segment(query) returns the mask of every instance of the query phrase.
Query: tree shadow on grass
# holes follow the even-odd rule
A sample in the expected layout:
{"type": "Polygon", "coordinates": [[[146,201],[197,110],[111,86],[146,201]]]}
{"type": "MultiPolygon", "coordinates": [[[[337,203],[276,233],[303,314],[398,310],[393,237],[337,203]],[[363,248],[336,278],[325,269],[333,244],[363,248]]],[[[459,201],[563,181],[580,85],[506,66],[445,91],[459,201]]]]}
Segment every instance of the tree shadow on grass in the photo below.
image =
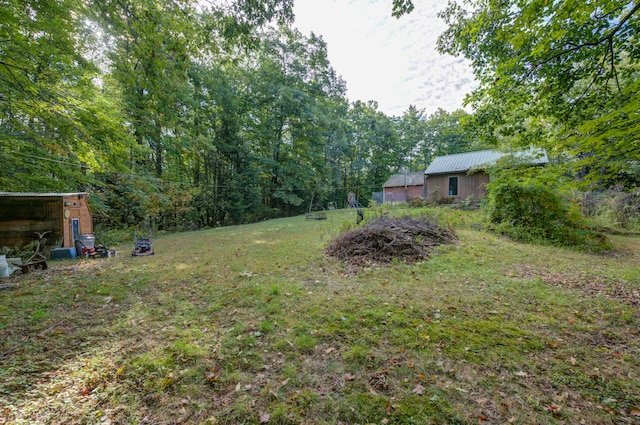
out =
{"type": "Polygon", "coordinates": [[[118,419],[122,424],[153,419],[154,423],[176,423],[191,411],[174,399],[180,399],[173,391],[183,378],[179,370],[188,369],[193,375],[187,379],[200,381],[207,392],[213,389],[207,385],[206,371],[209,366],[208,353],[190,342],[189,330],[181,329],[178,317],[185,314],[197,316],[207,307],[195,297],[195,290],[183,291],[187,282],[148,282],[148,273],[141,268],[137,271],[126,265],[116,267],[104,261],[88,262],[52,267],[48,270],[9,278],[17,286],[0,294],[0,334],[3,339],[0,357],[0,422],[25,421],[32,423],[77,423],[118,419]],[[155,412],[160,404],[167,405],[164,412],[155,412]]]}

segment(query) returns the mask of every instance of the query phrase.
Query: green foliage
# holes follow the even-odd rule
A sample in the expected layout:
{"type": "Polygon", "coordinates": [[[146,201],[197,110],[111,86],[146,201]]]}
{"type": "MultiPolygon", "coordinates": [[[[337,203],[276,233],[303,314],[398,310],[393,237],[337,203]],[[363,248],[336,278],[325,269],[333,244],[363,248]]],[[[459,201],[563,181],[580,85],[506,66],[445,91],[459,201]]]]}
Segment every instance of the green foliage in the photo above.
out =
{"type": "Polygon", "coordinates": [[[474,126],[487,142],[502,145],[540,145],[562,158],[563,167],[588,187],[606,187],[616,182],[621,173],[627,173],[640,156],[640,146],[637,139],[639,119],[638,96],[640,60],[636,33],[640,30],[640,5],[632,0],[560,1],[470,1],[452,1],[440,15],[450,25],[438,42],[439,51],[455,55],[462,54],[470,60],[480,84],[468,100],[474,108],[474,126]]]}
{"type": "MultiPolygon", "coordinates": [[[[128,230],[148,221],[161,230],[187,230],[251,222],[320,209],[332,201],[341,207],[351,191],[363,205],[393,173],[404,167],[424,168],[433,155],[457,152],[473,147],[466,125],[468,113],[439,111],[429,117],[413,106],[400,118],[386,116],[374,101],[349,103],[344,82],[329,63],[325,40],[314,34],[304,35],[291,27],[293,0],[214,2],[155,0],[98,0],[91,2],[64,0],[55,2],[7,0],[0,11],[0,64],[4,70],[0,82],[0,188],[9,191],[60,192],[89,191],[98,232],[106,234],[115,229],[128,230]]],[[[393,1],[396,17],[414,9],[411,1],[393,1]]],[[[121,237],[114,231],[109,239],[117,242],[121,237]]]]}
{"type": "Polygon", "coordinates": [[[399,18],[401,16],[405,14],[411,13],[415,7],[412,0],[393,0],[392,5],[393,9],[392,10],[392,16],[399,18]]]}
{"type": "Polygon", "coordinates": [[[479,141],[474,139],[471,116],[463,110],[457,110],[451,113],[440,108],[435,112],[427,117],[424,112],[411,105],[403,115],[396,119],[396,125],[400,140],[401,151],[397,153],[396,163],[398,168],[406,166],[416,169],[426,169],[435,156],[439,156],[476,150],[486,146],[479,141]]]}
{"type": "Polygon", "coordinates": [[[99,68],[92,58],[97,43],[90,24],[86,19],[89,12],[83,2],[72,0],[49,2],[27,0],[3,2],[0,19],[3,24],[0,28],[0,63],[3,69],[0,85],[0,155],[3,165],[0,175],[0,183],[4,190],[21,191],[65,191],[78,190],[93,181],[87,171],[120,166],[123,161],[117,157],[131,140],[124,129],[117,96],[105,96],[101,89],[99,68]]]}
{"type": "Polygon", "coordinates": [[[577,205],[570,204],[557,185],[553,185],[535,178],[517,178],[512,175],[499,175],[488,186],[489,192],[487,210],[490,222],[496,225],[497,230],[519,240],[531,242],[545,242],[562,245],[568,245],[595,251],[601,251],[611,248],[605,236],[587,229],[586,222],[577,205]]]}
{"type": "Polygon", "coordinates": [[[559,194],[556,187],[551,187],[541,182],[530,180],[526,182],[519,182],[514,179],[499,179],[492,182],[489,186],[489,218],[494,223],[508,222],[516,226],[520,226],[551,230],[568,216],[568,206],[564,200],[559,194]]]}

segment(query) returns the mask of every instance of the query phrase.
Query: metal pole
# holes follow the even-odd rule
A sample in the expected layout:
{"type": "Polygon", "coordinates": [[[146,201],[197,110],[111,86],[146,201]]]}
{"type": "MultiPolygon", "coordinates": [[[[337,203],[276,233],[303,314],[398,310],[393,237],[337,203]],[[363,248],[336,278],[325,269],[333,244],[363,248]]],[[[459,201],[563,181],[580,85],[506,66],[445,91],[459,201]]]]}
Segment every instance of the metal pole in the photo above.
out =
{"type": "Polygon", "coordinates": [[[408,202],[408,197],[407,180],[407,171],[408,170],[404,169],[404,177],[405,195],[405,202],[408,202]]]}

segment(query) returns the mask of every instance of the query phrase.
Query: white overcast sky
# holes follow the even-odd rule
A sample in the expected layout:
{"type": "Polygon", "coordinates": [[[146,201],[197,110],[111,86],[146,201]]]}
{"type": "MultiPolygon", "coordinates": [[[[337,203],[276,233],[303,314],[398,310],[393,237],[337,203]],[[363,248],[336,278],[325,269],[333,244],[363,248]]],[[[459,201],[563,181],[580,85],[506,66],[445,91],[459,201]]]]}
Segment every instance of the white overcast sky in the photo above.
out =
{"type": "Polygon", "coordinates": [[[412,104],[430,114],[441,108],[451,112],[463,106],[463,99],[476,85],[471,69],[465,59],[439,54],[436,49],[437,38],[446,28],[445,23],[437,17],[437,12],[445,8],[448,0],[414,0],[415,8],[413,12],[398,19],[391,16],[392,0],[295,0],[295,26],[304,34],[308,35],[312,32],[323,37],[327,44],[329,60],[336,71],[346,82],[348,100],[377,101],[381,111],[388,115],[400,116],[412,104]]]}

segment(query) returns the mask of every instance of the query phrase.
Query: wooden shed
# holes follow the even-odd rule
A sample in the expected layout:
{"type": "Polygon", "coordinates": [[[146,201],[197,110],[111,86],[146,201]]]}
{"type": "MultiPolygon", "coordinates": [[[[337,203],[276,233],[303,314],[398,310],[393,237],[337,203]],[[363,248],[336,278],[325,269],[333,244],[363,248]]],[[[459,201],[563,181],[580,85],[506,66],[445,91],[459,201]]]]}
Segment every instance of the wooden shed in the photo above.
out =
{"type": "Polygon", "coordinates": [[[51,232],[47,237],[49,247],[74,247],[76,237],[81,234],[93,233],[93,220],[87,201],[87,194],[83,192],[73,193],[16,193],[0,192],[0,246],[7,246],[11,247],[18,243],[26,244],[37,238],[33,232],[51,232]]]}
{"type": "MultiPolygon", "coordinates": [[[[486,169],[500,158],[510,154],[492,150],[479,151],[441,156],[435,158],[425,172],[425,192],[427,200],[435,202],[451,202],[468,199],[477,201],[486,196],[486,185],[491,181],[486,169]]],[[[534,165],[543,165],[549,162],[547,156],[543,150],[537,149],[528,149],[530,150],[515,152],[514,156],[522,158],[534,165]]]]}
{"type": "Polygon", "coordinates": [[[424,172],[409,172],[392,175],[383,186],[383,202],[406,202],[411,199],[416,197],[424,199],[425,195],[424,190],[424,172]]]}

